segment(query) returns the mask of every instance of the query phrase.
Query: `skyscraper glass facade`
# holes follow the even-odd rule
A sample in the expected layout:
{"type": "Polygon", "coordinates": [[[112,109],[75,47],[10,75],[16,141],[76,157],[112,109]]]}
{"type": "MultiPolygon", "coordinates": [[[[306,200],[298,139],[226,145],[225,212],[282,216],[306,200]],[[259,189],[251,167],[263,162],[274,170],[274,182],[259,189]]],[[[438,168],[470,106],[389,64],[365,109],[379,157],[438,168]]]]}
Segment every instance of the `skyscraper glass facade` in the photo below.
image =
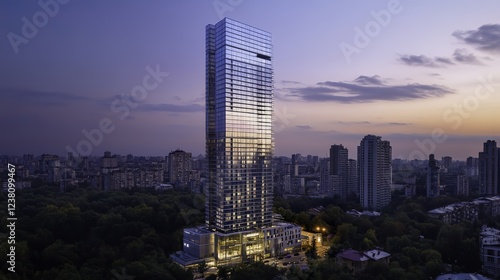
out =
{"type": "Polygon", "coordinates": [[[273,178],[272,161],[274,146],[272,122],[273,116],[273,79],[271,34],[231,19],[225,18],[216,24],[206,26],[206,145],[208,176],[208,181],[205,187],[206,199],[206,218],[205,227],[184,228],[183,249],[171,255],[172,260],[185,267],[193,267],[198,263],[205,262],[210,266],[230,265],[244,261],[256,261],[301,250],[301,226],[282,222],[273,222],[272,204],[273,196],[273,178]]]}
{"type": "Polygon", "coordinates": [[[270,33],[230,19],[226,18],[216,24],[206,26],[206,149],[208,164],[208,185],[206,189],[206,227],[223,233],[230,233],[258,229],[272,224],[272,205],[273,187],[272,160],[274,144],[272,124],[273,114],[273,73],[271,57],[272,46],[270,33]]]}

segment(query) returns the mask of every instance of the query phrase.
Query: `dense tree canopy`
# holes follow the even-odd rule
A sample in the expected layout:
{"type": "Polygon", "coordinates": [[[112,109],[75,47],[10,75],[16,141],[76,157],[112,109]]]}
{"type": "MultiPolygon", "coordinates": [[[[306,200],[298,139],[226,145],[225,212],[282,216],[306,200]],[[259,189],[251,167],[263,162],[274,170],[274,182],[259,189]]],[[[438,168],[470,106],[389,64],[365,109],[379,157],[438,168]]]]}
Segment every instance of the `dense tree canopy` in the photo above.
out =
{"type": "Polygon", "coordinates": [[[350,248],[362,251],[378,247],[392,254],[390,263],[373,263],[361,274],[356,276],[356,279],[429,279],[443,273],[447,263],[454,272],[479,272],[481,268],[479,257],[479,231],[481,222],[489,222],[490,225],[499,226],[500,222],[487,216],[487,220],[472,223],[468,221],[453,225],[446,225],[440,221],[429,217],[426,211],[452,203],[457,202],[457,198],[445,197],[429,198],[421,197],[414,199],[400,197],[393,200],[390,206],[383,210],[381,216],[373,217],[357,217],[346,214],[347,210],[361,208],[353,202],[340,202],[336,199],[324,200],[313,200],[306,198],[299,204],[296,199],[286,200],[280,198],[275,211],[281,214],[288,221],[297,223],[306,229],[314,232],[316,225],[329,229],[325,235],[333,237],[326,240],[331,247],[327,254],[327,259],[317,260],[305,271],[289,270],[290,279],[330,279],[326,275],[336,275],[332,279],[350,279],[351,275],[344,269],[337,266],[334,260],[337,254],[346,249],[350,248]],[[298,212],[291,210],[294,204],[305,205],[312,207],[324,206],[322,213],[312,213],[304,207],[297,207],[298,212]],[[326,265],[332,270],[325,274],[320,270],[326,265]]]}
{"type": "MultiPolygon", "coordinates": [[[[16,192],[16,205],[18,221],[16,225],[16,269],[19,273],[7,274],[6,256],[8,248],[6,242],[0,243],[1,279],[115,279],[117,273],[135,276],[134,280],[149,279],[193,279],[193,273],[178,266],[169,259],[170,254],[181,249],[183,228],[204,223],[204,197],[198,194],[169,191],[165,192],[138,190],[104,192],[86,188],[78,188],[63,193],[56,187],[45,186],[16,192]]],[[[274,201],[274,211],[282,215],[285,220],[301,225],[305,230],[323,233],[323,244],[330,247],[325,257],[317,254],[316,244],[308,249],[308,268],[293,266],[288,269],[256,263],[244,264],[219,269],[218,276],[206,274],[206,265],[200,265],[197,270],[209,279],[354,279],[428,279],[440,274],[449,266],[453,271],[480,272],[479,249],[479,232],[481,222],[493,226],[500,226],[500,218],[486,216],[484,221],[447,225],[428,216],[426,211],[457,201],[453,198],[442,197],[436,198],[394,199],[390,206],[382,211],[382,215],[374,217],[358,217],[346,214],[348,210],[362,208],[354,201],[347,201],[334,198],[315,199],[309,198],[297,198],[285,199],[277,196],[274,201]],[[392,257],[388,263],[372,263],[361,273],[355,276],[345,267],[339,266],[335,259],[338,253],[349,248],[362,251],[379,248],[390,253],[392,257]]],[[[0,209],[0,219],[6,220],[6,209],[0,209]]],[[[0,231],[0,236],[6,236],[7,230],[4,226],[0,231]]],[[[6,199],[5,194],[0,194],[2,200],[6,199]]]]}
{"type": "MultiPolygon", "coordinates": [[[[190,193],[146,191],[142,190],[105,192],[84,188],[77,189],[64,193],[59,192],[58,188],[46,186],[17,192],[16,209],[17,222],[16,229],[16,270],[20,273],[6,275],[6,246],[0,246],[0,259],[2,263],[2,273],[12,279],[115,279],[113,272],[121,275],[122,271],[138,279],[192,279],[192,274],[169,261],[169,254],[182,248],[182,228],[203,223],[203,210],[200,195],[190,193]]],[[[7,217],[3,208],[0,212],[3,221],[7,217]]]]}

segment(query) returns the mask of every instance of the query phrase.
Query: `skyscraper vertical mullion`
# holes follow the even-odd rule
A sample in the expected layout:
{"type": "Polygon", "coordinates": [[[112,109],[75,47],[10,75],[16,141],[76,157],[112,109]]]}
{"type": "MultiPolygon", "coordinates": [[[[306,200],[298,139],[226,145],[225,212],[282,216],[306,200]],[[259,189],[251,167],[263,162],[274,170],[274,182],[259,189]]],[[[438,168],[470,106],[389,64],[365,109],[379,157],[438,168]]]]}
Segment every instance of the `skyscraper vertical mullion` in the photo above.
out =
{"type": "Polygon", "coordinates": [[[223,180],[209,179],[208,190],[219,190],[217,191],[208,191],[206,195],[217,196],[221,190],[233,194],[241,204],[231,208],[234,214],[230,220],[226,220],[226,208],[218,209],[214,197],[207,197],[207,216],[206,223],[209,228],[225,232],[242,231],[271,225],[271,214],[272,197],[264,194],[273,194],[271,161],[273,152],[272,124],[263,125],[263,120],[272,121],[273,97],[272,88],[271,34],[227,18],[214,25],[207,26],[207,49],[214,50],[207,57],[207,62],[213,62],[214,67],[207,67],[207,80],[216,72],[215,83],[211,88],[207,83],[207,122],[221,132],[233,133],[232,146],[224,145],[227,139],[207,129],[207,156],[213,156],[212,162],[220,162],[219,166],[209,164],[209,178],[222,173],[210,170],[210,168],[237,168],[238,180],[232,175],[223,180]],[[212,213],[219,213],[222,223],[213,224],[212,213]],[[217,147],[220,153],[208,153],[214,150],[215,143],[220,143],[217,147]],[[269,140],[262,140],[269,137],[270,145],[262,145],[269,140]],[[211,121],[208,117],[220,116],[211,121]],[[215,56],[215,61],[209,59],[215,56]]]}

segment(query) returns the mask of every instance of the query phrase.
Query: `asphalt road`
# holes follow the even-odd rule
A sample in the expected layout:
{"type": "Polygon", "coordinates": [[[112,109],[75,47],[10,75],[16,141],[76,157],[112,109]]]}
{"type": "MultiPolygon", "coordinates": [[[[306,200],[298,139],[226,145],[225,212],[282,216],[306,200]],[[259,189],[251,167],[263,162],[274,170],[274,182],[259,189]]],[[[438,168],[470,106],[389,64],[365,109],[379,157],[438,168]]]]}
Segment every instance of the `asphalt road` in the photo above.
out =
{"type": "Polygon", "coordinates": [[[307,259],[304,252],[300,252],[297,257],[293,254],[289,254],[289,255],[283,257],[266,259],[265,262],[267,264],[272,264],[276,263],[278,269],[279,268],[289,268],[293,265],[297,265],[302,268],[307,268],[307,259]]]}

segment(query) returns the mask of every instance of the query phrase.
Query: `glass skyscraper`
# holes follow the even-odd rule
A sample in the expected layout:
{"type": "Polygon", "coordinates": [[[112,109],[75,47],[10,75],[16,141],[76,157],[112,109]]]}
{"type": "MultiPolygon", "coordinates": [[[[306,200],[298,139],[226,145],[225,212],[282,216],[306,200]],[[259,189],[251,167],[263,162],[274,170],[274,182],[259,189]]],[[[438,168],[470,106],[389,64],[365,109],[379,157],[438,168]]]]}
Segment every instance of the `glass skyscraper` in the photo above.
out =
{"type": "Polygon", "coordinates": [[[231,19],[226,18],[214,25],[207,25],[206,30],[206,151],[208,163],[208,185],[206,189],[206,225],[208,229],[229,233],[261,228],[272,224],[273,177],[271,164],[274,146],[272,125],[273,103],[273,79],[271,34],[267,32],[231,19]]]}
{"type": "Polygon", "coordinates": [[[256,261],[301,250],[301,227],[280,221],[273,222],[272,204],[273,196],[273,178],[272,161],[274,145],[272,120],[273,116],[273,80],[271,35],[267,32],[231,19],[225,18],[216,24],[206,26],[206,149],[208,172],[208,183],[205,188],[206,200],[206,217],[205,226],[184,229],[183,238],[183,250],[171,255],[173,260],[184,267],[193,267],[204,260],[209,266],[228,265],[248,261],[256,261]]]}

